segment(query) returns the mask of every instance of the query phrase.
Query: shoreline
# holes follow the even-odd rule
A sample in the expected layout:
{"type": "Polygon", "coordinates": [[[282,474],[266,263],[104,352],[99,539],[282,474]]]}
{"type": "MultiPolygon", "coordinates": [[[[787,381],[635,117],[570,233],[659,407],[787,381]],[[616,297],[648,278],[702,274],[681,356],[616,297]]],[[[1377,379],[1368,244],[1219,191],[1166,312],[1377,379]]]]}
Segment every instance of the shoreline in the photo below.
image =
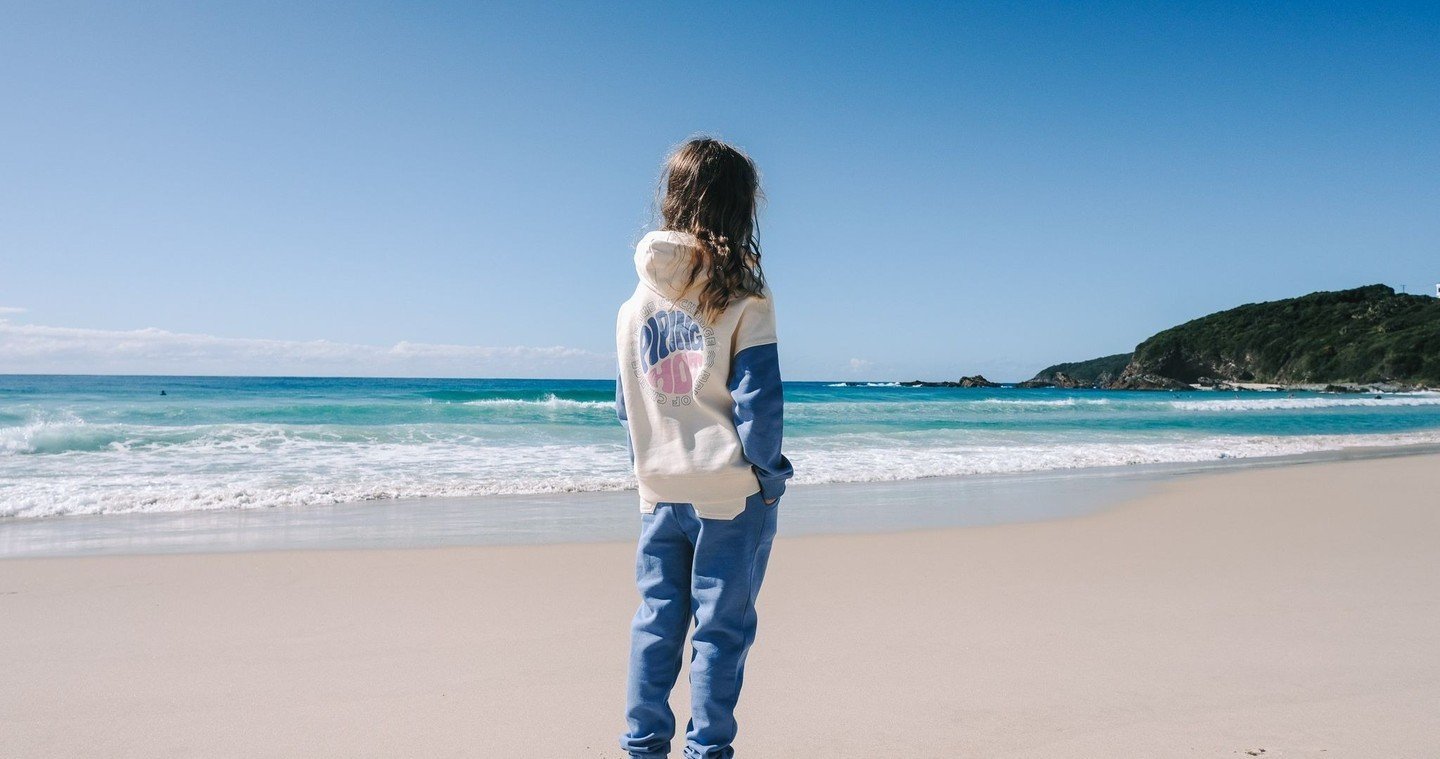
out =
{"type": "Polygon", "coordinates": [[[1217,380],[1208,383],[1196,382],[1180,382],[1174,387],[1118,387],[1081,383],[1073,385],[1059,385],[1036,377],[1020,381],[990,381],[980,375],[963,376],[958,380],[848,381],[827,382],[829,386],[854,387],[897,387],[963,389],[1066,390],[1157,393],[1198,391],[1217,392],[1236,392],[1307,393],[1342,396],[1367,394],[1400,395],[1440,393],[1440,387],[1420,384],[1339,381],[1327,383],[1270,383],[1217,380]]]}
{"type": "MultiPolygon", "coordinates": [[[[1440,628],[1440,518],[1433,496],[1440,484],[1440,453],[1228,469],[1174,478],[1093,512],[1068,519],[874,534],[790,535],[783,520],[759,607],[760,632],[749,659],[736,753],[758,759],[798,756],[976,756],[1015,759],[1169,756],[1422,756],[1440,741],[1440,654],[1429,632],[1440,628]]],[[[633,542],[12,559],[0,575],[0,623],[9,687],[0,689],[0,728],[10,755],[28,757],[513,755],[519,745],[530,755],[618,759],[628,620],[635,607],[633,542]]],[[[688,708],[684,673],[672,703],[682,716],[688,708]]]]}
{"type": "MultiPolygon", "coordinates": [[[[624,456],[623,432],[613,418],[613,382],[506,381],[448,382],[436,381],[352,382],[230,379],[189,383],[173,378],[120,381],[10,382],[0,392],[0,523],[0,530],[20,519],[315,507],[421,498],[474,498],[476,504],[507,504],[510,495],[551,493],[558,508],[571,508],[565,492],[620,492],[635,485],[624,456]]],[[[1288,455],[1358,446],[1440,445],[1440,394],[1375,397],[1296,393],[1184,395],[1133,391],[849,389],[797,382],[790,399],[791,445],[799,483],[880,482],[1288,455]]]]}
{"type": "MultiPolygon", "coordinates": [[[[500,546],[612,542],[632,539],[637,528],[634,490],[571,493],[378,500],[295,507],[109,514],[0,519],[0,562],[24,558],[308,550],[421,549],[448,546],[500,546]]],[[[1354,447],[1285,455],[881,481],[791,486],[782,502],[787,521],[784,530],[791,535],[868,534],[1058,520],[1097,512],[1175,480],[1206,473],[1440,453],[1440,444],[1425,443],[1405,446],[1354,447]]]]}

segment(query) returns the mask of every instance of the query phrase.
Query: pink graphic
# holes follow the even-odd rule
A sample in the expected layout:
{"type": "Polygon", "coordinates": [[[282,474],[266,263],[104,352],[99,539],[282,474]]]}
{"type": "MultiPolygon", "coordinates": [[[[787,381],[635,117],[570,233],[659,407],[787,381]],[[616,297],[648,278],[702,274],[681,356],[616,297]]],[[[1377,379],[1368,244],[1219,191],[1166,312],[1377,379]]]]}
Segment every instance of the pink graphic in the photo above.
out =
{"type": "Polygon", "coordinates": [[[640,365],[648,382],[655,390],[668,395],[687,396],[695,390],[698,375],[703,375],[706,358],[706,345],[703,329],[691,315],[678,309],[661,310],[651,315],[641,327],[639,334],[640,365]]]}
{"type": "Polygon", "coordinates": [[[652,387],[667,394],[689,394],[694,387],[694,377],[704,365],[704,354],[699,351],[687,351],[674,351],[657,363],[651,366],[646,376],[652,387]]]}

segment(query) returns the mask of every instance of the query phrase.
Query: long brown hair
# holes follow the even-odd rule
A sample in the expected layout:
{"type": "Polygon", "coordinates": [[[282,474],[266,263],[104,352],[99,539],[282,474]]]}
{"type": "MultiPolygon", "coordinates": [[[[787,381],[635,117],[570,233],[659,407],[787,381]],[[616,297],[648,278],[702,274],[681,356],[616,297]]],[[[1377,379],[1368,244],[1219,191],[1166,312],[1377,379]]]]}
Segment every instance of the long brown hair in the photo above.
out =
{"type": "Polygon", "coordinates": [[[761,296],[765,289],[758,238],[758,205],[761,195],[758,172],[752,160],[739,150],[719,140],[701,137],[684,142],[667,160],[661,182],[660,216],[664,229],[693,234],[699,243],[688,281],[692,286],[704,273],[705,281],[698,298],[700,317],[712,322],[733,302],[749,295],[761,296]]]}

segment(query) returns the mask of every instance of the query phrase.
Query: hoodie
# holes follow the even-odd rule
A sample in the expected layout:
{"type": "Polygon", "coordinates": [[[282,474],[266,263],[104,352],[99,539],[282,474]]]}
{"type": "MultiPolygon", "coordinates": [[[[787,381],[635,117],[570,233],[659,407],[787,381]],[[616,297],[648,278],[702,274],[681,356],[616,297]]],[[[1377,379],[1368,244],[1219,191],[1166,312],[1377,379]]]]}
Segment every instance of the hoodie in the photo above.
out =
{"type": "Polygon", "coordinates": [[[626,430],[643,513],[651,513],[659,502],[690,503],[703,518],[731,519],[743,511],[747,497],[759,492],[768,503],[782,495],[794,469],[782,454],[783,394],[779,370],[773,301],[769,292],[737,300],[710,323],[698,315],[698,294],[705,281],[703,272],[692,286],[686,286],[696,242],[691,234],[663,230],[648,234],[638,243],[634,259],[639,281],[634,294],[620,308],[617,319],[617,351],[620,365],[616,395],[616,413],[626,430]]]}

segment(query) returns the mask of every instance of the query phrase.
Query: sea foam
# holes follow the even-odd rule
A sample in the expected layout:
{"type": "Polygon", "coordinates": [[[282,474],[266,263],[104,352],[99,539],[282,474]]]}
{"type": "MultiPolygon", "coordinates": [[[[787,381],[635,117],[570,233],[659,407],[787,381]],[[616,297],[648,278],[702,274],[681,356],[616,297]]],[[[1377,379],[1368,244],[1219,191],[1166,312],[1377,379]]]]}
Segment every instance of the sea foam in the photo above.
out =
{"type": "MultiPolygon", "coordinates": [[[[614,380],[387,380],[264,378],[19,378],[0,378],[0,516],[15,517],[310,506],[378,499],[607,491],[634,487],[623,432],[613,416],[614,380]]],[[[1440,444],[1440,392],[1373,396],[1244,394],[1238,395],[1042,390],[831,386],[827,383],[786,383],[786,448],[801,484],[879,481],[1254,458],[1371,446],[1440,444]]]]}
{"type": "Polygon", "coordinates": [[[1221,412],[1318,409],[1368,407],[1440,406],[1440,393],[1414,393],[1353,396],[1279,398],[1272,397],[1220,399],[1185,401],[1171,401],[1169,405],[1177,410],[1188,411],[1221,412]]]}
{"type": "MultiPolygon", "coordinates": [[[[0,516],[17,517],[305,506],[394,498],[449,497],[622,490],[634,486],[623,445],[510,447],[443,443],[357,445],[261,435],[246,442],[193,441],[162,457],[142,457],[118,448],[90,455],[88,461],[47,466],[28,478],[0,483],[0,516]],[[272,445],[271,455],[255,456],[258,447],[272,445]]],[[[892,481],[934,477],[1018,473],[1145,464],[1196,462],[1312,453],[1353,447],[1440,444],[1440,431],[1403,434],[1211,437],[1147,441],[943,444],[919,434],[904,442],[881,435],[838,435],[824,441],[799,439],[789,454],[797,469],[797,484],[892,481]]]]}

